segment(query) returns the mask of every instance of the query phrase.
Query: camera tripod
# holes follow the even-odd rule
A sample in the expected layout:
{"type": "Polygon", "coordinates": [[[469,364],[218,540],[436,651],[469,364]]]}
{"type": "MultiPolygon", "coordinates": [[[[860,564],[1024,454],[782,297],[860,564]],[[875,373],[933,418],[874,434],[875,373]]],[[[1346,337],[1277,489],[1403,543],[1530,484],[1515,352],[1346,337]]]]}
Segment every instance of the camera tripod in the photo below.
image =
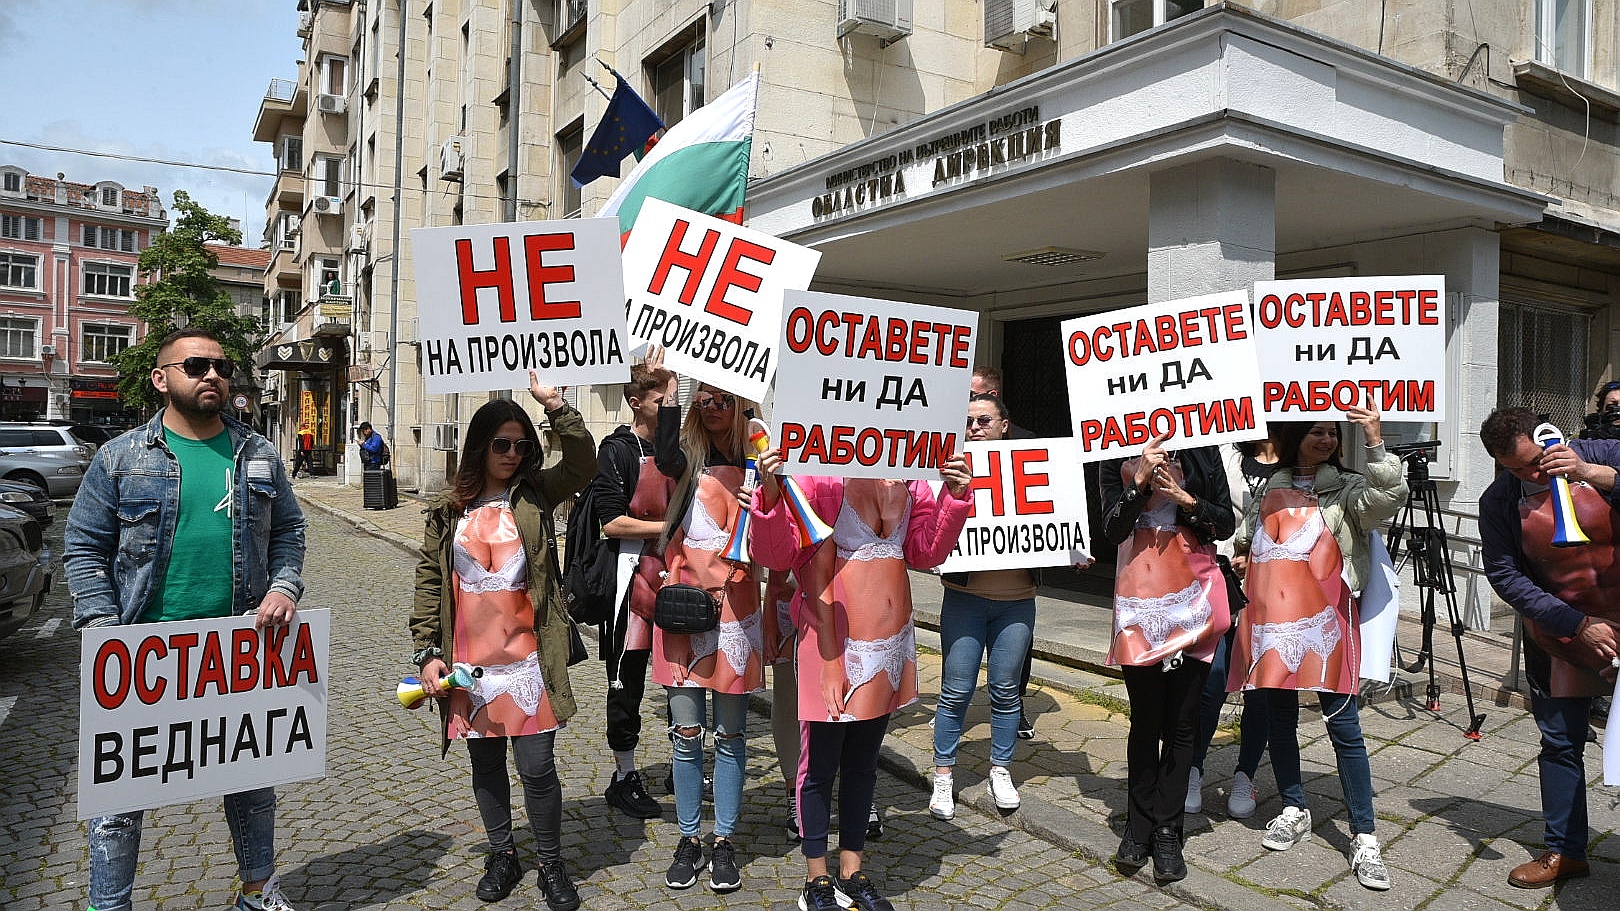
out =
{"type": "Polygon", "coordinates": [[[1456,642],[1457,656],[1470,724],[1463,735],[1472,741],[1480,739],[1484,715],[1477,712],[1463,646],[1463,635],[1466,629],[1459,612],[1446,532],[1440,521],[1437,491],[1429,472],[1432,451],[1440,445],[1438,440],[1389,447],[1405,464],[1409,492],[1406,502],[1397,513],[1389,532],[1389,550],[1392,559],[1399,560],[1401,544],[1405,541],[1414,573],[1413,582],[1423,592],[1421,611],[1422,634],[1420,650],[1412,664],[1402,666],[1409,673],[1417,673],[1427,666],[1426,709],[1438,712],[1440,692],[1434,660],[1434,631],[1437,624],[1437,599],[1443,598],[1447,607],[1451,633],[1456,642]]]}

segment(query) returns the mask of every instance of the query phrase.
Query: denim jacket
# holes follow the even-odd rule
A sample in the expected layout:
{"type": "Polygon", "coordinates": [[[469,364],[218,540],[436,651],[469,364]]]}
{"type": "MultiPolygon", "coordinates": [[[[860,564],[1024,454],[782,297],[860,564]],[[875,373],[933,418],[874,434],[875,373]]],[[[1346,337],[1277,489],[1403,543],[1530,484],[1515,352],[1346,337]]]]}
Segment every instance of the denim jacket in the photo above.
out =
{"type": "MultiPolygon", "coordinates": [[[[150,603],[166,573],[178,520],[180,470],[178,460],[165,444],[161,410],[149,423],[110,441],[95,453],[69,514],[65,531],[64,562],[68,584],[75,602],[73,624],[75,628],[135,622],[150,603]]],[[[301,573],[305,550],[305,521],[286,474],[281,457],[269,441],[233,418],[223,417],[234,453],[233,530],[233,614],[240,615],[256,608],[269,591],[280,591],[297,602],[304,590],[301,573]]]]}

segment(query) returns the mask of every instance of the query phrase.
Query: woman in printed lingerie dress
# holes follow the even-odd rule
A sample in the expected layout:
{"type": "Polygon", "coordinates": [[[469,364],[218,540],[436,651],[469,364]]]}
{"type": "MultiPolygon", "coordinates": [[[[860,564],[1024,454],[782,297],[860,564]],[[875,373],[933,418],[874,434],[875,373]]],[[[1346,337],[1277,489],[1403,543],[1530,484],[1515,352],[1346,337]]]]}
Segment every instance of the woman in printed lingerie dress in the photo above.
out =
{"type": "Polygon", "coordinates": [[[512,400],[489,401],[473,415],[453,486],[428,512],[410,625],[425,692],[441,700],[446,751],[451,738],[467,741],[475,796],[491,850],[475,894],[484,902],[505,899],[522,876],[511,831],[510,781],[505,761],[509,742],[522,785],[527,813],[536,838],[541,892],[552,911],[571,911],[581,903],[561,857],[561,788],[554,758],[555,733],[576,710],[567,672],[571,624],[562,599],[552,508],[585,487],[597,471],[594,445],[579,413],[566,405],[557,389],[541,385],[531,370],[531,395],[542,405],[561,442],[561,463],[544,470],[539,436],[528,414],[512,400]],[[443,684],[452,663],[469,665],[481,671],[470,687],[446,690],[443,684]]]}
{"type": "Polygon", "coordinates": [[[1139,457],[1105,462],[1100,468],[1105,540],[1118,547],[1113,632],[1108,662],[1120,664],[1132,710],[1127,748],[1128,822],[1114,862],[1132,875],[1152,857],[1155,879],[1162,884],[1183,879],[1188,874],[1182,852],[1184,806],[1198,726],[1198,710],[1213,655],[1230,622],[1228,590],[1216,557],[1216,541],[1231,537],[1236,522],[1220,454],[1213,446],[1170,451],[1163,448],[1164,436],[1155,436],[1139,457]]]}
{"type": "Polygon", "coordinates": [[[1315,691],[1335,754],[1353,839],[1350,865],[1362,886],[1379,891],[1390,887],[1375,830],[1371,774],[1358,711],[1360,647],[1356,598],[1369,576],[1371,536],[1381,522],[1393,516],[1408,495],[1399,458],[1384,449],[1378,411],[1351,407],[1347,418],[1363,428],[1366,474],[1345,470],[1340,461],[1340,428],[1334,421],[1272,423],[1279,466],[1251,505],[1234,539],[1238,553],[1249,552],[1246,582],[1249,605],[1242,614],[1232,651],[1229,690],[1257,690],[1266,701],[1272,764],[1285,809],[1268,826],[1263,846],[1281,852],[1309,837],[1313,825],[1302,783],[1297,735],[1299,690],[1315,691]]]}
{"type": "Polygon", "coordinates": [[[862,867],[866,828],[875,785],[878,752],[891,714],[917,698],[916,650],[908,568],[925,569],[939,565],[955,546],[970,508],[966,463],[957,453],[939,471],[946,488],[937,500],[927,482],[801,476],[798,481],[817,517],[832,519],[833,535],[818,545],[801,548],[795,524],[774,475],[781,463],[779,450],[771,449],[758,459],[762,482],[755,498],[750,546],[755,560],[772,570],[794,570],[799,585],[791,604],[797,639],[801,744],[797,784],[803,852],[808,866],[801,909],[827,911],[852,905],[865,911],[893,911],[862,867]],[[830,876],[827,860],[834,778],[839,779],[840,880],[830,876]]]}
{"type": "Polygon", "coordinates": [[[657,433],[658,463],[678,466],[681,475],[668,514],[665,582],[698,585],[721,598],[719,627],[707,633],[679,634],[653,628],[652,667],[654,681],[667,689],[674,753],[672,772],[680,838],[666,876],[666,886],[679,889],[694,885],[705,866],[710,867],[710,889],[730,893],[742,885],[732,838],[739,816],[746,769],[746,724],[749,694],[764,690],[764,667],[774,659],[775,613],[762,610],[758,581],[752,566],[731,563],[721,556],[753,491],[746,487],[743,451],[747,403],[705,384],[696,393],[683,423],[661,418],[657,433]],[[701,838],[705,729],[714,735],[714,828],[709,857],[704,856],[701,838]]]}

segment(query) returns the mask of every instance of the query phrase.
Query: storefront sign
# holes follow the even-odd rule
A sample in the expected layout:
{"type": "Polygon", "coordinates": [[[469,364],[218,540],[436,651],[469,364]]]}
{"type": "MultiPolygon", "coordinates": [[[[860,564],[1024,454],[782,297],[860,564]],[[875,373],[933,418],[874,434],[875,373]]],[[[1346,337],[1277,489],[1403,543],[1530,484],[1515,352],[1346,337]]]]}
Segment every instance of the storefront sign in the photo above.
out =
{"type": "Polygon", "coordinates": [[[81,636],[78,767],[78,818],[153,808],[325,775],[329,610],[300,610],[294,624],[258,630],[252,616],[165,623],[118,625],[86,629],[81,636]]]}
{"type": "Polygon", "coordinates": [[[421,363],[427,394],[521,389],[529,386],[528,371],[535,370],[547,385],[621,383],[628,379],[624,287],[617,219],[592,218],[519,223],[499,223],[415,229],[411,232],[419,306],[421,363]]]}
{"type": "Polygon", "coordinates": [[[1228,292],[1084,316],[1061,323],[1072,422],[1080,447],[1080,460],[1087,462],[1138,455],[1152,437],[1167,434],[1167,449],[1260,439],[1266,436],[1265,416],[1260,405],[1260,380],[1246,292],[1228,292]]]}
{"type": "Polygon", "coordinates": [[[1048,157],[1061,151],[1061,117],[1042,122],[1038,105],[1029,105],[993,117],[981,123],[934,137],[913,146],[825,177],[825,191],[811,200],[811,215],[820,222],[876,208],[907,197],[907,185],[930,189],[952,184],[966,183],[1013,166],[1048,157]]]}
{"type": "Polygon", "coordinates": [[[1444,275],[1313,279],[1256,283],[1254,302],[1264,410],[1274,420],[1300,420],[1315,415],[1337,416],[1350,407],[1375,407],[1385,420],[1442,421],[1446,418],[1445,285],[1444,275]]]}
{"type": "Polygon", "coordinates": [[[807,289],[822,254],[817,251],[655,199],[645,201],[623,254],[630,338],[665,348],[665,365],[680,374],[758,402],[764,398],[777,365],[776,347],[780,331],[783,291],[807,289]]]}
{"type": "Polygon", "coordinates": [[[71,395],[74,400],[115,400],[119,397],[118,392],[118,381],[110,379],[72,379],[70,383],[71,395]]]}
{"type": "Polygon", "coordinates": [[[940,465],[963,445],[963,421],[977,342],[978,314],[972,311],[805,291],[788,291],[784,296],[784,316],[778,350],[781,354],[773,413],[772,439],[781,449],[785,473],[902,479],[937,479],[940,465]]]}
{"type": "Polygon", "coordinates": [[[938,570],[943,573],[1071,565],[1088,559],[1086,492],[1085,485],[1071,482],[1080,464],[1077,440],[1071,438],[967,442],[964,451],[974,478],[970,487],[975,503],[956,547],[938,570]]]}

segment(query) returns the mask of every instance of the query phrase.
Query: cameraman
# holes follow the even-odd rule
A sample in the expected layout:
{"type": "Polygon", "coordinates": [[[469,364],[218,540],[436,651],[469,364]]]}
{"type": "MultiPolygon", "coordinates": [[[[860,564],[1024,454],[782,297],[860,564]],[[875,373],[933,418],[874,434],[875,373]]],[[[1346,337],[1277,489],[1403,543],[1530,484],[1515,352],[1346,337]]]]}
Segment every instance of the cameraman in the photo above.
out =
{"type": "Polygon", "coordinates": [[[1620,440],[1620,381],[1609,381],[1599,388],[1595,395],[1595,412],[1586,416],[1585,425],[1579,435],[1581,439],[1605,439],[1620,440]]]}

